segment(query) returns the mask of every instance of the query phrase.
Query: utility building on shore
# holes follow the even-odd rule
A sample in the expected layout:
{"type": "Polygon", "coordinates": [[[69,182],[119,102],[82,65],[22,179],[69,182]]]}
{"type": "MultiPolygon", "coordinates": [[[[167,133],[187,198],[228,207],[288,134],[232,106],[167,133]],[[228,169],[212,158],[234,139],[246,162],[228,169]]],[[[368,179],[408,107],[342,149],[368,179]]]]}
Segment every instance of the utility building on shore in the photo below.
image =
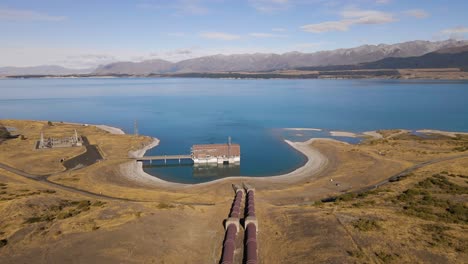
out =
{"type": "Polygon", "coordinates": [[[47,149],[56,148],[77,147],[81,147],[83,143],[82,137],[78,136],[76,129],[73,136],[58,138],[51,138],[53,137],[44,138],[44,134],[45,133],[41,132],[40,139],[36,144],[36,149],[47,149]]]}

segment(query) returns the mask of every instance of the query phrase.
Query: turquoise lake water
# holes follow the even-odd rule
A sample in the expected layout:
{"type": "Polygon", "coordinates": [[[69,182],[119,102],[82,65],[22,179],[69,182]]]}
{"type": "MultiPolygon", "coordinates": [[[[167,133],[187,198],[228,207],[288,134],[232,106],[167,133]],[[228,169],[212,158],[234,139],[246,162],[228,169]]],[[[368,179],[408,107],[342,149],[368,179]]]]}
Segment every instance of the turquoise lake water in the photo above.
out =
{"type": "Polygon", "coordinates": [[[171,166],[146,166],[145,170],[149,173],[170,181],[189,183],[203,182],[234,175],[257,176],[277,175],[294,170],[305,162],[304,157],[285,144],[282,139],[305,140],[314,135],[308,132],[283,131],[289,127],[318,128],[359,132],[371,130],[396,128],[417,129],[427,128],[456,131],[468,131],[468,81],[410,81],[388,80],[230,80],[208,79],[141,79],[135,78],[97,79],[38,79],[0,80],[0,119],[33,119],[102,124],[120,127],[129,133],[133,133],[133,121],[137,119],[140,134],[150,135],[161,139],[160,145],[145,155],[152,155],[189,153],[192,144],[219,143],[226,142],[228,136],[241,145],[242,159],[240,166],[216,167],[171,166]]]}

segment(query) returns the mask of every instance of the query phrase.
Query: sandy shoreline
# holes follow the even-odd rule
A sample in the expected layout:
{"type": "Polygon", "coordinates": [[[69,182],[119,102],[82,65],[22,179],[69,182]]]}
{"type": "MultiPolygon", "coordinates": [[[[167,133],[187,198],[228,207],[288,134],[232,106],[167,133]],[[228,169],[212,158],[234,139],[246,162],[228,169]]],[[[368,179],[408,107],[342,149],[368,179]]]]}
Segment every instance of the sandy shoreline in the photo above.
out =
{"type": "MultiPolygon", "coordinates": [[[[282,183],[292,183],[311,177],[325,168],[328,163],[328,159],[316,149],[310,146],[311,143],[318,140],[324,140],[337,141],[336,140],[325,138],[314,138],[304,142],[293,142],[286,140],[284,141],[295,149],[303,154],[307,159],[305,164],[291,172],[285,174],[260,177],[234,176],[203,183],[193,184],[185,184],[166,181],[149,174],[144,171],[142,162],[128,162],[120,165],[120,175],[130,180],[161,187],[180,188],[188,188],[196,186],[205,186],[225,181],[240,180],[248,181],[251,183],[259,182],[282,183]]],[[[130,152],[129,155],[134,156],[143,156],[147,150],[157,146],[159,144],[159,140],[154,138],[153,142],[139,150],[130,152]]],[[[346,144],[342,142],[336,141],[341,143],[346,144]]]]}
{"type": "MultiPolygon", "coordinates": [[[[285,183],[290,184],[312,177],[324,169],[328,163],[327,157],[311,146],[314,141],[320,141],[325,140],[338,142],[342,144],[349,144],[344,142],[329,138],[312,138],[304,142],[294,142],[287,140],[284,141],[293,148],[305,156],[307,160],[305,164],[291,172],[285,174],[259,177],[238,176],[234,176],[223,178],[209,182],[193,184],[188,184],[165,181],[155,176],[149,174],[144,171],[142,162],[131,161],[120,165],[120,176],[124,177],[130,180],[145,184],[152,185],[156,187],[160,187],[176,189],[188,188],[198,186],[204,186],[211,185],[216,183],[243,180],[253,184],[262,182],[273,183],[285,183]]],[[[154,137],[151,143],[138,150],[129,152],[129,157],[142,157],[150,149],[159,145],[160,140],[154,137]]],[[[358,137],[356,133],[341,131],[333,131],[329,133],[333,136],[358,137]]],[[[124,132],[120,129],[107,126],[99,125],[98,127],[115,134],[121,134],[124,132]]],[[[383,136],[375,131],[368,131],[361,134],[378,139],[383,136]]],[[[434,132],[448,134],[452,133],[456,135],[456,132],[449,132],[433,130],[424,130],[425,133],[434,132]]],[[[291,130],[314,130],[318,131],[318,129],[304,128],[288,128],[291,130]]]]}
{"type": "Polygon", "coordinates": [[[284,130],[302,131],[322,131],[322,129],[314,128],[284,128],[284,130]]]}
{"type": "MultiPolygon", "coordinates": [[[[326,167],[328,160],[325,156],[309,145],[316,140],[326,140],[337,141],[329,138],[312,138],[305,142],[292,142],[286,139],[285,142],[305,156],[307,160],[305,164],[291,172],[285,174],[261,177],[234,176],[220,179],[204,183],[194,184],[188,184],[169,182],[147,173],[143,169],[143,162],[130,161],[120,165],[120,175],[130,180],[146,184],[155,185],[161,187],[184,188],[188,188],[192,186],[196,186],[209,185],[224,181],[239,180],[245,180],[253,183],[258,182],[270,182],[275,183],[279,182],[288,183],[296,182],[305,178],[310,177],[319,172],[326,167]]],[[[152,142],[142,148],[128,153],[129,157],[142,157],[149,150],[159,145],[160,140],[154,137],[152,142]]],[[[106,131],[112,134],[126,134],[121,129],[105,125],[94,125],[98,128],[106,131]]],[[[318,129],[305,129],[308,130],[314,130],[318,131],[318,129]]],[[[293,130],[301,130],[303,129],[296,128],[293,130]]]]}
{"type": "Polygon", "coordinates": [[[129,157],[135,158],[139,157],[143,157],[146,152],[147,151],[159,145],[160,140],[156,138],[153,138],[153,141],[149,144],[140,149],[133,151],[129,151],[129,157]]]}
{"type": "Polygon", "coordinates": [[[112,134],[118,134],[122,135],[126,133],[122,130],[122,129],[105,125],[93,125],[96,127],[103,130],[108,132],[112,134]]]}
{"type": "Polygon", "coordinates": [[[338,137],[347,137],[356,138],[357,136],[357,134],[351,132],[341,131],[331,131],[330,134],[331,136],[338,137]]]}
{"type": "Polygon", "coordinates": [[[437,134],[451,137],[455,138],[457,134],[464,135],[468,135],[468,133],[466,132],[458,132],[444,131],[438,130],[425,129],[421,130],[417,130],[416,132],[420,133],[429,134],[437,134]]]}
{"type": "Polygon", "coordinates": [[[379,139],[383,138],[383,135],[379,133],[376,131],[365,131],[367,132],[363,132],[362,134],[368,136],[369,136],[375,139],[379,139]]]}

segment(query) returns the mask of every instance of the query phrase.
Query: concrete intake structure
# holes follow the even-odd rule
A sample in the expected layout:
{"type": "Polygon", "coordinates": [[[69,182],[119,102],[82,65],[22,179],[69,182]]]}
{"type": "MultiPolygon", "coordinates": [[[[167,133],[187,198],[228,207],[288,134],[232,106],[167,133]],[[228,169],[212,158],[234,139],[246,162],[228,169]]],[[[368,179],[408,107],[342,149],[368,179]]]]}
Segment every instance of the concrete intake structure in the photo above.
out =
{"type": "Polygon", "coordinates": [[[207,164],[211,163],[220,164],[231,164],[240,163],[240,144],[231,144],[230,142],[227,144],[218,144],[196,145],[192,146],[191,153],[192,159],[195,164],[207,164]]]}
{"type": "Polygon", "coordinates": [[[236,193],[235,198],[230,211],[229,218],[225,222],[226,233],[223,245],[223,250],[222,255],[221,264],[232,264],[234,260],[235,242],[237,233],[240,229],[239,220],[242,200],[245,191],[237,186],[233,185],[233,187],[236,193]]]}
{"type": "Polygon", "coordinates": [[[241,159],[240,154],[240,144],[232,144],[229,136],[228,144],[213,144],[193,145],[190,154],[174,155],[145,156],[143,157],[132,157],[139,161],[149,161],[164,160],[165,164],[167,163],[167,160],[179,160],[179,165],[182,159],[191,159],[194,164],[221,164],[225,165],[232,164],[239,164],[241,159]]]}
{"type": "Polygon", "coordinates": [[[244,225],[246,232],[245,246],[246,264],[257,264],[258,262],[257,234],[258,230],[257,228],[258,224],[255,213],[255,203],[254,199],[255,193],[255,189],[248,185],[244,184],[244,186],[247,192],[247,215],[245,220],[244,225]]]}

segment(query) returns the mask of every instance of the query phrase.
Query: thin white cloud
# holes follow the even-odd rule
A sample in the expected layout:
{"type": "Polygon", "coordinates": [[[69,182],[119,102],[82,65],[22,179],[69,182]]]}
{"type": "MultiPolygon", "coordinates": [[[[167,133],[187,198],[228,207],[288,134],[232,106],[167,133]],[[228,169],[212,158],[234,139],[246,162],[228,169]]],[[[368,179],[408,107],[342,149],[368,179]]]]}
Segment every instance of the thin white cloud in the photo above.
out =
{"type": "Polygon", "coordinates": [[[288,37],[285,35],[278,34],[266,33],[249,33],[249,36],[257,38],[281,38],[288,37]]]}
{"type": "Polygon", "coordinates": [[[462,26],[457,26],[459,27],[449,28],[442,31],[443,34],[463,34],[468,33],[468,27],[462,26]]]}
{"type": "Polygon", "coordinates": [[[136,61],[142,61],[152,59],[161,59],[174,62],[192,58],[195,56],[194,53],[197,49],[193,47],[190,48],[186,48],[171,50],[152,52],[148,55],[147,56],[143,55],[136,59],[136,61]]]}
{"type": "Polygon", "coordinates": [[[347,9],[342,12],[342,17],[350,20],[352,24],[381,24],[393,22],[395,21],[395,19],[391,13],[387,13],[382,11],[370,10],[351,9],[347,9]]]}
{"type": "Polygon", "coordinates": [[[287,30],[284,28],[272,28],[271,30],[275,32],[284,32],[287,30]]]}
{"type": "Polygon", "coordinates": [[[307,32],[316,33],[320,33],[332,31],[347,31],[352,23],[350,21],[346,20],[342,20],[340,21],[331,21],[313,24],[310,24],[302,26],[301,27],[302,30],[307,32]]]}
{"type": "Polygon", "coordinates": [[[426,18],[430,16],[430,15],[427,11],[420,9],[411,9],[413,10],[409,10],[402,12],[405,14],[409,16],[411,16],[420,19],[426,18]]]}
{"type": "Polygon", "coordinates": [[[42,65],[58,65],[69,68],[81,69],[86,68],[92,68],[102,64],[105,64],[117,61],[128,60],[134,53],[140,51],[135,51],[107,49],[103,50],[96,49],[76,48],[77,47],[54,46],[53,44],[45,45],[34,43],[6,43],[6,45],[0,45],[0,56],[2,59],[0,62],[0,67],[5,66],[11,66],[24,67],[42,65]]]}
{"type": "Polygon", "coordinates": [[[295,50],[303,52],[311,52],[318,51],[319,48],[324,47],[322,46],[327,43],[322,42],[312,42],[310,43],[299,43],[293,46],[291,50],[295,50]]]}
{"type": "Polygon", "coordinates": [[[171,32],[167,34],[168,36],[175,37],[184,37],[187,35],[183,32],[171,32]]]}
{"type": "Polygon", "coordinates": [[[258,11],[264,13],[273,13],[277,11],[284,10],[289,8],[291,4],[291,0],[249,0],[250,5],[258,11]]]}
{"type": "Polygon", "coordinates": [[[183,0],[185,1],[180,1],[178,8],[181,12],[188,14],[203,15],[208,13],[209,11],[209,9],[199,4],[198,1],[188,0],[183,0]]]}
{"type": "Polygon", "coordinates": [[[238,45],[232,46],[224,45],[223,47],[211,48],[203,47],[199,47],[195,46],[182,49],[170,50],[163,50],[156,52],[151,53],[150,56],[146,56],[145,59],[158,58],[170,61],[175,62],[192,58],[196,58],[204,56],[210,56],[214,54],[221,54],[225,55],[238,54],[266,53],[282,53],[287,51],[291,51],[289,47],[285,50],[270,49],[263,46],[259,46],[239,47],[238,45]]]}
{"type": "Polygon", "coordinates": [[[396,21],[393,14],[381,11],[373,10],[347,9],[341,12],[342,20],[330,21],[313,24],[304,25],[300,28],[304,31],[314,33],[320,33],[332,31],[347,31],[351,26],[361,24],[365,24],[369,25],[374,24],[383,24],[390,23],[396,21]]]}
{"type": "Polygon", "coordinates": [[[115,49],[111,48],[101,49],[92,49],[65,47],[48,45],[44,46],[40,46],[26,43],[13,43],[0,45],[0,67],[9,66],[24,67],[42,65],[58,65],[76,69],[91,68],[110,63],[120,61],[134,61],[136,62],[153,59],[161,59],[175,62],[187,59],[216,54],[222,54],[226,55],[235,54],[258,53],[282,53],[291,51],[293,47],[287,46],[280,48],[268,48],[263,45],[257,46],[253,45],[241,46],[234,42],[226,42],[233,45],[221,45],[217,47],[189,46],[171,49],[115,49]]]}
{"type": "Polygon", "coordinates": [[[75,55],[67,56],[64,60],[59,60],[53,64],[65,65],[66,67],[79,69],[82,68],[94,68],[100,65],[104,65],[118,61],[116,57],[106,54],[83,54],[79,55],[75,55]]]}
{"type": "Polygon", "coordinates": [[[448,39],[461,40],[465,40],[468,35],[468,27],[464,26],[455,26],[457,27],[448,28],[439,31],[434,34],[432,38],[433,41],[440,41],[448,39]]]}
{"type": "Polygon", "coordinates": [[[380,4],[387,4],[391,2],[391,0],[376,0],[375,3],[380,4]]]}
{"type": "Polygon", "coordinates": [[[200,34],[201,37],[209,39],[225,40],[226,41],[236,40],[242,37],[238,35],[221,32],[204,32],[200,34]]]}
{"type": "Polygon", "coordinates": [[[0,20],[15,21],[46,21],[53,22],[62,21],[66,19],[66,17],[64,16],[54,16],[34,11],[30,10],[17,9],[7,8],[0,8],[0,20]]]}
{"type": "Polygon", "coordinates": [[[147,1],[136,5],[137,8],[147,10],[166,10],[168,9],[174,11],[174,14],[179,15],[187,15],[185,14],[194,15],[203,15],[209,13],[209,9],[201,4],[199,0],[178,0],[174,1],[168,1],[168,3],[160,3],[156,1],[147,1]]]}
{"type": "Polygon", "coordinates": [[[154,10],[166,8],[167,6],[161,4],[151,3],[140,3],[136,4],[136,7],[142,9],[150,9],[154,10]]]}

